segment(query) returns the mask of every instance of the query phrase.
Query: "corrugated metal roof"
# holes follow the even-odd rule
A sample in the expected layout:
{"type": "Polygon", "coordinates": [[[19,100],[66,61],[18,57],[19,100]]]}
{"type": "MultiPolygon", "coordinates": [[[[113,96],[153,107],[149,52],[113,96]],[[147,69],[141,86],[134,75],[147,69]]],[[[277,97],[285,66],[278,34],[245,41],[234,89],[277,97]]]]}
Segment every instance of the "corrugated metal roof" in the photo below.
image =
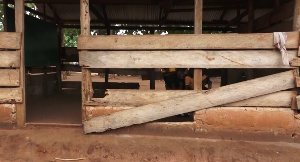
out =
{"type": "MultiPolygon", "coordinates": [[[[153,23],[158,24],[160,19],[161,7],[158,5],[109,5],[93,4],[95,9],[98,14],[91,12],[91,20],[97,20],[96,15],[99,15],[105,19],[105,15],[104,14],[106,12],[108,20],[115,22],[118,21],[122,22],[127,21],[134,21],[138,23],[140,21],[153,23]],[[105,7],[105,12],[103,10],[105,7]]],[[[225,9],[227,9],[222,19],[224,21],[229,21],[233,19],[237,16],[237,10],[232,7],[228,9],[224,8],[222,11],[222,6],[218,5],[224,3],[224,0],[213,0],[216,5],[210,6],[204,6],[203,17],[203,22],[212,22],[220,19],[225,9]]],[[[171,22],[176,24],[181,23],[192,23],[194,19],[193,5],[172,5],[171,10],[177,10],[177,12],[169,12],[166,22],[171,22]],[[184,11],[178,12],[179,9],[187,9],[184,11]]],[[[52,4],[53,8],[61,20],[75,20],[79,21],[80,17],[80,8],[79,4],[52,4]]],[[[264,9],[255,9],[255,19],[271,11],[273,8],[268,8],[264,9]]],[[[50,8],[46,5],[46,11],[47,15],[53,17],[53,14],[50,8]]],[[[43,12],[43,4],[37,4],[39,11],[43,12]]],[[[247,22],[247,15],[240,22],[247,22]]],[[[242,13],[246,10],[241,8],[240,13],[242,13]]]]}

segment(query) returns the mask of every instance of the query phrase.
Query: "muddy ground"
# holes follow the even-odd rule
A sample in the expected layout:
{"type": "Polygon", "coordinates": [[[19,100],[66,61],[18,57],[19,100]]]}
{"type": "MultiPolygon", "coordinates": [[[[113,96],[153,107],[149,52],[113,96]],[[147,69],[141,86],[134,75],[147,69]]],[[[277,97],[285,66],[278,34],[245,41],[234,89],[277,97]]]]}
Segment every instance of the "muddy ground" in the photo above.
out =
{"type": "Polygon", "coordinates": [[[55,161],[55,158],[71,159],[82,158],[86,159],[81,161],[90,161],[94,162],[109,161],[150,161],[154,162],[159,161],[185,161],[189,162],[194,161],[285,161],[300,161],[300,144],[279,142],[275,143],[270,142],[232,141],[207,139],[193,138],[167,137],[127,135],[123,134],[119,135],[105,134],[84,135],[81,127],[76,128],[28,128],[24,130],[0,130],[0,162],[13,161],[55,161]]]}

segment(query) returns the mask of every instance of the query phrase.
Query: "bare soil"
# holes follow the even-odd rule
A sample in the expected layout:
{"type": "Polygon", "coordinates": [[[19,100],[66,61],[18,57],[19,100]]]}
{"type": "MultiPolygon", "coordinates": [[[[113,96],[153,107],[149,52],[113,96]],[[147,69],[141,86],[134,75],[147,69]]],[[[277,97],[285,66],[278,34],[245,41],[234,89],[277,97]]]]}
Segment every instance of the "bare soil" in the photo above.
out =
{"type": "Polygon", "coordinates": [[[0,162],[12,161],[16,162],[23,161],[55,161],[55,158],[71,159],[82,158],[86,159],[81,161],[90,161],[94,162],[111,161],[177,161],[232,161],[300,161],[300,144],[285,143],[234,141],[219,140],[192,138],[188,138],[149,136],[125,135],[98,134],[90,135],[84,135],[81,128],[34,128],[36,129],[16,130],[0,130],[0,162]]]}

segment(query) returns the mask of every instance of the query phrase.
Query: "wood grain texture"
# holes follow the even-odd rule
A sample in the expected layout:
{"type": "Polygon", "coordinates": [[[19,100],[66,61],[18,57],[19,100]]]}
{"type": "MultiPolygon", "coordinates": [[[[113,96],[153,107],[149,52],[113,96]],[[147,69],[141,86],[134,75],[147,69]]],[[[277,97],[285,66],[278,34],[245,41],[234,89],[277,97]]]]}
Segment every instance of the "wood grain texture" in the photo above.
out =
{"type": "Polygon", "coordinates": [[[21,39],[22,41],[21,33],[19,32],[0,32],[0,48],[7,49],[20,49],[21,47],[21,39]]]}
{"type": "MultiPolygon", "coordinates": [[[[168,100],[174,98],[178,97],[182,97],[186,95],[190,95],[198,93],[198,91],[174,91],[170,90],[166,91],[150,91],[128,90],[108,90],[107,95],[103,98],[94,98],[91,100],[95,102],[89,104],[96,105],[105,107],[110,106],[115,108],[118,107],[123,107],[132,108],[145,105],[168,100]]],[[[296,91],[282,91],[274,93],[265,95],[252,98],[237,102],[228,104],[221,106],[228,107],[253,107],[257,106],[262,107],[291,107],[291,99],[297,95],[296,91]]]]}
{"type": "MultiPolygon", "coordinates": [[[[85,50],[151,50],[165,50],[174,49],[178,50],[197,49],[275,49],[273,37],[273,33],[260,33],[256,34],[214,34],[188,35],[184,34],[176,35],[167,35],[163,36],[159,35],[127,36],[119,36],[115,35],[105,36],[79,36],[78,41],[78,49],[85,50]]],[[[287,40],[286,47],[289,49],[298,49],[299,32],[287,32],[287,40]]]]}
{"type": "Polygon", "coordinates": [[[20,51],[0,51],[0,67],[20,67],[21,62],[20,59],[20,51]]]}
{"type": "Polygon", "coordinates": [[[20,88],[0,88],[0,104],[4,104],[11,103],[9,104],[18,103],[22,103],[23,100],[22,95],[22,89],[20,88]]]}
{"type": "Polygon", "coordinates": [[[294,12],[293,23],[294,21],[293,26],[293,31],[299,31],[300,29],[300,2],[299,0],[295,0],[294,8],[294,12]]]}
{"type": "MultiPolygon", "coordinates": [[[[80,61],[80,65],[90,68],[167,68],[171,67],[180,68],[292,68],[288,66],[283,66],[280,52],[276,50],[258,50],[236,51],[214,51],[194,50],[192,51],[82,51],[79,53],[80,61]]],[[[290,60],[297,59],[297,50],[291,50],[288,52],[290,60]]]]}
{"type": "MultiPolygon", "coordinates": [[[[86,101],[90,101],[93,96],[94,90],[93,92],[92,84],[91,73],[90,69],[87,69],[83,67],[82,70],[81,92],[82,96],[82,121],[85,121],[86,119],[86,110],[84,104],[86,101]]],[[[90,23],[89,0],[80,0],[80,20],[81,32],[81,36],[90,36],[90,23]]]]}
{"type": "Polygon", "coordinates": [[[182,97],[178,97],[168,100],[154,103],[142,106],[132,109],[125,110],[111,114],[111,115],[97,117],[85,122],[84,123],[84,133],[99,132],[103,132],[107,130],[119,128],[148,122],[180,114],[199,110],[217,106],[239,101],[272,93],[288,89],[295,88],[295,77],[297,74],[297,70],[293,70],[285,72],[272,75],[243,82],[222,87],[209,91],[205,93],[199,92],[195,94],[190,95],[186,95],[182,97]]]}
{"type": "Polygon", "coordinates": [[[20,84],[20,70],[18,69],[0,69],[0,86],[19,86],[20,84]]]}
{"type": "MultiPolygon", "coordinates": [[[[202,30],[203,12],[203,0],[195,0],[194,5],[195,5],[194,10],[194,34],[202,34],[202,30]]],[[[200,69],[194,69],[194,80],[193,84],[194,90],[202,90],[202,70],[200,69]]]]}
{"type": "Polygon", "coordinates": [[[26,103],[25,96],[26,92],[25,81],[25,55],[24,44],[25,22],[24,18],[25,16],[24,11],[25,13],[24,6],[24,0],[18,0],[16,1],[15,2],[15,26],[16,32],[20,32],[22,36],[20,43],[21,44],[20,49],[21,57],[20,76],[20,86],[23,90],[22,99],[23,97],[23,102],[20,104],[16,104],[16,109],[17,117],[16,115],[17,125],[20,129],[21,128],[25,126],[26,118],[26,103]]]}

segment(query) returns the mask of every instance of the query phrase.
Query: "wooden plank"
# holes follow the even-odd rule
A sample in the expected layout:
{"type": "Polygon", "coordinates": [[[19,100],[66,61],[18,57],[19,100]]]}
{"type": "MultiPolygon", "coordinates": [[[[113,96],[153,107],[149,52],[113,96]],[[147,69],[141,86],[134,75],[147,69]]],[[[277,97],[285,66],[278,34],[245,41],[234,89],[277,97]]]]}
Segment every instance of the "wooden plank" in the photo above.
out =
{"type": "Polygon", "coordinates": [[[19,32],[0,32],[0,48],[7,49],[20,49],[21,47],[21,39],[22,41],[21,33],[19,32]]]}
{"type": "Polygon", "coordinates": [[[296,103],[298,111],[300,108],[300,96],[297,96],[296,99],[296,103]]]}
{"type": "Polygon", "coordinates": [[[290,66],[299,67],[300,67],[300,58],[297,58],[290,61],[290,66]]]}
{"type": "Polygon", "coordinates": [[[18,103],[22,103],[23,100],[22,95],[22,89],[20,88],[0,88],[0,104],[4,104],[11,103],[9,104],[18,103]]]}
{"type": "MultiPolygon", "coordinates": [[[[105,93],[108,94],[103,98],[92,98],[92,104],[102,106],[123,107],[132,108],[145,105],[168,100],[174,98],[178,97],[182,97],[186,95],[190,95],[198,93],[197,91],[174,91],[170,90],[166,91],[149,91],[127,90],[109,90],[105,93]]],[[[298,94],[294,91],[281,91],[275,93],[269,94],[262,96],[256,97],[241,101],[224,105],[221,106],[228,107],[250,107],[254,106],[267,107],[291,107],[291,99],[298,94]]]]}
{"type": "MultiPolygon", "coordinates": [[[[139,89],[140,86],[139,83],[122,83],[110,82],[108,83],[108,87],[106,87],[105,82],[93,82],[92,87],[93,85],[93,89],[107,89],[105,88],[114,89],[139,89]]],[[[71,88],[80,89],[81,87],[81,82],[71,81],[63,81],[62,84],[62,88],[71,88]]]]}
{"type": "MultiPolygon", "coordinates": [[[[132,35],[124,36],[111,35],[109,36],[79,36],[78,41],[78,49],[85,50],[151,50],[160,50],[175,49],[179,50],[196,49],[275,49],[274,45],[273,33],[261,33],[257,34],[213,34],[191,35],[182,34],[178,35],[167,35],[163,36],[159,35],[155,35],[131,36],[132,35]]],[[[288,39],[286,45],[287,49],[294,49],[298,48],[299,32],[288,32],[287,35],[288,39]]]]}
{"type": "Polygon", "coordinates": [[[300,87],[300,77],[296,77],[296,87],[300,87]]]}
{"type": "Polygon", "coordinates": [[[18,69],[0,69],[0,86],[19,86],[20,84],[20,70],[18,69]]]}
{"type": "Polygon", "coordinates": [[[20,51],[0,51],[0,67],[20,67],[20,51]]]}
{"type": "MultiPolygon", "coordinates": [[[[236,51],[214,51],[194,50],[192,51],[82,51],[79,53],[80,61],[80,65],[90,68],[167,68],[171,67],[180,68],[213,68],[211,69],[220,68],[292,68],[288,66],[283,66],[280,52],[276,50],[258,50],[236,51]]],[[[290,61],[297,58],[297,50],[289,50],[289,55],[290,61]]]]}
{"type": "Polygon", "coordinates": [[[293,23],[294,21],[293,26],[293,30],[296,31],[300,31],[300,1],[298,0],[297,0],[293,3],[295,3],[294,6],[294,12],[293,23]]]}
{"type": "Polygon", "coordinates": [[[15,26],[16,32],[22,33],[21,34],[22,36],[20,40],[20,51],[21,57],[20,55],[21,61],[20,72],[18,75],[20,78],[20,86],[23,90],[22,96],[23,100],[24,101],[20,104],[16,104],[16,108],[17,126],[20,128],[25,126],[26,118],[26,103],[25,96],[26,92],[25,83],[25,60],[24,41],[25,26],[24,23],[24,11],[25,13],[24,6],[24,0],[15,0],[15,26]]]}
{"type": "Polygon", "coordinates": [[[209,91],[205,93],[199,92],[195,94],[179,97],[164,101],[146,105],[138,107],[134,109],[125,110],[118,112],[114,113],[110,115],[93,118],[90,120],[84,122],[84,133],[99,132],[103,132],[107,130],[119,128],[129,126],[136,124],[140,124],[180,114],[199,110],[217,106],[239,101],[272,93],[288,89],[295,88],[295,77],[298,73],[296,69],[291,71],[289,71],[268,76],[234,84],[218,88],[214,90],[209,91]]]}

